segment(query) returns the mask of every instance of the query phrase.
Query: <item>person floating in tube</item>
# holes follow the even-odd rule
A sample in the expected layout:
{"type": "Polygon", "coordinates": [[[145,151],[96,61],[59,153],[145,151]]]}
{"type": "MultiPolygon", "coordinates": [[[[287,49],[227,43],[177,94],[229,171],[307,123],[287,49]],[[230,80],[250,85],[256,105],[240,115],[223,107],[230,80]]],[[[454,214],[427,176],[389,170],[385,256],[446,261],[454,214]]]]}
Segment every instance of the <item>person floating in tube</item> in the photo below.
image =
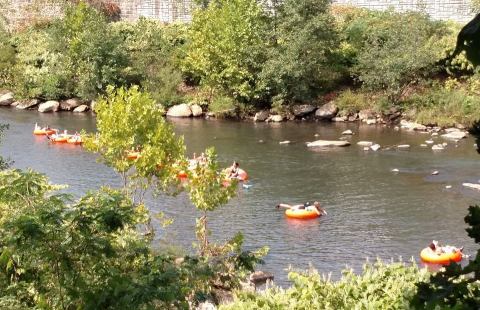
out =
{"type": "Polygon", "coordinates": [[[307,202],[303,204],[295,205],[291,205],[282,203],[277,205],[276,207],[277,209],[282,208],[294,210],[300,210],[315,211],[319,216],[322,215],[327,215],[327,211],[323,209],[318,201],[314,201],[312,206],[311,202],[307,202]]]}

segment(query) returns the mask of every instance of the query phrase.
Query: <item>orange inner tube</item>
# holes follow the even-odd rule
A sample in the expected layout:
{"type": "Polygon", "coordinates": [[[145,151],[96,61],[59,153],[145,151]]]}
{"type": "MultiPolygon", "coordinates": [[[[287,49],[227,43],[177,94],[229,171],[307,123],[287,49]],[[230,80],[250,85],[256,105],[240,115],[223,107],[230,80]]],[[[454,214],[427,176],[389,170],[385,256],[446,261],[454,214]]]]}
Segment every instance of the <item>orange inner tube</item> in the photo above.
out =
{"type": "Polygon", "coordinates": [[[450,264],[451,261],[456,262],[460,262],[462,259],[463,255],[461,251],[457,251],[453,253],[447,253],[437,254],[432,250],[428,247],[422,250],[420,254],[422,261],[429,263],[439,264],[446,265],[450,264]]]}
{"type": "Polygon", "coordinates": [[[78,145],[82,144],[83,142],[81,138],[82,137],[71,137],[67,139],[67,143],[71,144],[78,145]]]}
{"type": "Polygon", "coordinates": [[[315,210],[299,209],[288,209],[285,211],[285,215],[289,218],[300,219],[314,219],[321,216],[315,210]]]}
{"type": "Polygon", "coordinates": [[[43,129],[35,129],[33,132],[34,135],[51,135],[57,132],[55,131],[57,130],[51,129],[47,129],[49,130],[43,129]]]}
{"type": "Polygon", "coordinates": [[[140,156],[140,152],[131,151],[127,151],[127,159],[132,160],[138,159],[141,155],[140,156]]]}
{"type": "Polygon", "coordinates": [[[59,143],[66,143],[67,141],[71,136],[69,135],[60,135],[58,136],[53,136],[50,138],[52,142],[59,143]]]}

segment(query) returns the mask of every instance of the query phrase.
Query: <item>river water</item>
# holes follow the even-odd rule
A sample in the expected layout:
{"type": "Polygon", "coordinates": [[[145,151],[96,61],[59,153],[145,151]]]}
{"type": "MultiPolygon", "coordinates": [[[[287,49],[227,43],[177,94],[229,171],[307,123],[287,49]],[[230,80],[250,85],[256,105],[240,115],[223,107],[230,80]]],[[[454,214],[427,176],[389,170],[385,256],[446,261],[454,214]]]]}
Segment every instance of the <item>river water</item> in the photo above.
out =
{"type": "MultiPolygon", "coordinates": [[[[472,137],[456,143],[450,142],[445,151],[435,152],[419,145],[430,138],[430,134],[396,131],[388,127],[353,124],[295,122],[274,124],[192,119],[172,120],[178,134],[184,135],[189,153],[199,153],[209,146],[215,146],[222,164],[226,166],[236,159],[249,174],[251,189],[239,188],[238,196],[226,206],[212,213],[210,223],[213,230],[212,239],[222,241],[240,231],[245,235],[245,249],[253,249],[266,245],[271,249],[260,269],[274,273],[278,284],[287,285],[287,267],[306,269],[313,266],[323,273],[331,273],[336,279],[347,265],[359,272],[366,259],[382,258],[407,261],[412,257],[419,263],[419,251],[433,239],[453,245],[464,245],[466,253],[474,254],[477,249],[465,231],[466,226],[463,219],[469,205],[480,201],[480,192],[461,187],[463,182],[480,182],[480,156],[474,150],[472,137]],[[288,219],[274,206],[281,202],[293,204],[319,200],[328,212],[327,216],[315,220],[303,221],[288,219]],[[350,128],[355,134],[350,138],[352,145],[346,148],[308,149],[304,142],[320,139],[338,139],[342,131],[350,128]],[[374,141],[383,146],[402,144],[411,144],[411,150],[400,151],[395,149],[366,152],[355,143],[360,140],[374,141]],[[291,140],[291,145],[279,145],[283,140],[291,140]],[[430,175],[435,170],[439,170],[439,175],[430,175]],[[394,174],[391,169],[400,169],[394,174]]],[[[109,168],[96,162],[96,156],[74,146],[49,144],[44,137],[36,137],[31,134],[35,122],[62,129],[95,131],[95,118],[89,114],[58,113],[48,114],[3,108],[0,112],[0,123],[9,123],[10,127],[0,148],[1,155],[11,157],[15,162],[14,166],[22,169],[29,167],[47,174],[54,183],[70,185],[69,191],[76,195],[103,185],[120,185],[120,178],[109,168]]],[[[166,229],[158,228],[155,245],[172,244],[188,252],[192,250],[196,212],[185,196],[174,197],[149,198],[149,207],[153,212],[162,211],[176,221],[166,229]]],[[[445,142],[442,137],[434,137],[434,141],[445,142]]]]}

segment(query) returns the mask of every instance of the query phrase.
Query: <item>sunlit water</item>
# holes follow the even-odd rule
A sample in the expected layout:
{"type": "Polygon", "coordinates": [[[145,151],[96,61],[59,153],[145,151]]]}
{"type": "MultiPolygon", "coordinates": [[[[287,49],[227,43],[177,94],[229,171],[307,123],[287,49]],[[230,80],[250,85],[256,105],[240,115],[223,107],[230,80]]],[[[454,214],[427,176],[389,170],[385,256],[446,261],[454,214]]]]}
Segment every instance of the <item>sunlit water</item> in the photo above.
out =
{"type": "MultiPolygon", "coordinates": [[[[172,121],[178,134],[184,135],[189,153],[199,153],[209,146],[215,146],[222,164],[226,166],[236,159],[249,174],[251,189],[239,188],[238,196],[226,206],[212,213],[210,223],[213,232],[212,239],[222,241],[240,231],[244,234],[246,250],[268,245],[270,251],[261,269],[274,272],[278,284],[286,285],[288,265],[305,270],[311,265],[321,272],[330,273],[337,279],[345,265],[359,271],[366,258],[400,259],[409,260],[412,256],[418,261],[419,251],[433,239],[446,243],[465,246],[465,252],[473,254],[477,249],[466,233],[464,221],[468,205],[479,201],[480,192],[461,187],[463,182],[478,182],[480,178],[480,157],[475,151],[473,138],[463,139],[456,145],[450,141],[445,151],[437,152],[419,146],[431,135],[394,130],[390,128],[352,124],[308,123],[293,123],[274,124],[191,119],[172,121]],[[277,203],[300,203],[319,199],[329,214],[317,220],[302,221],[286,219],[283,212],[275,209],[277,203]],[[320,139],[338,139],[344,129],[352,129],[355,134],[350,138],[352,145],[348,147],[316,150],[306,148],[305,142],[320,139]],[[386,150],[365,152],[355,143],[360,140],[372,140],[383,146],[410,143],[411,149],[406,151],[386,150]],[[279,145],[282,140],[290,140],[293,144],[279,145]],[[431,176],[433,170],[439,170],[439,175],[431,176]],[[399,169],[400,173],[391,173],[394,168],[399,169]]],[[[69,191],[78,195],[102,185],[120,185],[119,177],[109,168],[96,162],[96,156],[74,146],[49,144],[45,138],[32,136],[34,122],[73,131],[82,129],[95,131],[95,118],[88,114],[59,113],[47,114],[3,108],[0,112],[0,122],[11,124],[1,147],[1,155],[11,157],[19,169],[29,167],[47,174],[53,182],[70,185],[69,191]]],[[[176,221],[165,230],[159,228],[155,244],[172,244],[187,251],[193,251],[195,217],[199,215],[185,196],[161,197],[148,200],[151,211],[163,211],[176,221]]],[[[444,142],[443,138],[437,137],[435,141],[444,142]]]]}

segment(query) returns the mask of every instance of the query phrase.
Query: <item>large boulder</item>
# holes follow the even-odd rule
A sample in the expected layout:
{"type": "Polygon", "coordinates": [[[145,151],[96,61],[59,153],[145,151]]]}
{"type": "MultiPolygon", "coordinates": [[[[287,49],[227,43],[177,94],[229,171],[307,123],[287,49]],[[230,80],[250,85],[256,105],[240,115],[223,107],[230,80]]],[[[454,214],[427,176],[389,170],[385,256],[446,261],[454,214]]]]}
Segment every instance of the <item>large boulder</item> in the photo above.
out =
{"type": "Polygon", "coordinates": [[[32,99],[30,100],[23,100],[19,101],[17,105],[16,106],[17,109],[25,110],[26,109],[30,109],[36,107],[40,102],[40,100],[36,99],[32,99]]]}
{"type": "Polygon", "coordinates": [[[261,122],[265,121],[269,118],[270,114],[269,111],[265,110],[263,110],[258,112],[257,112],[254,117],[254,121],[257,122],[261,122]]]}
{"type": "Polygon", "coordinates": [[[75,113],[81,113],[85,112],[89,110],[89,106],[84,104],[82,105],[81,105],[77,107],[72,111],[75,113]]]}
{"type": "Polygon", "coordinates": [[[81,105],[82,105],[83,102],[78,98],[72,98],[70,99],[64,100],[60,102],[60,109],[65,111],[69,111],[73,110],[81,105]]]}
{"type": "Polygon", "coordinates": [[[192,116],[192,111],[188,104],[180,104],[179,105],[175,105],[169,108],[167,112],[167,116],[174,117],[188,117],[192,116]]]}
{"type": "Polygon", "coordinates": [[[466,187],[478,190],[480,190],[480,184],[472,183],[462,183],[463,186],[466,187]]]}
{"type": "Polygon", "coordinates": [[[282,122],[284,119],[284,117],[280,115],[274,115],[270,116],[267,120],[267,121],[276,122],[282,122]]]}
{"type": "Polygon", "coordinates": [[[43,113],[50,112],[54,112],[58,111],[60,104],[58,101],[51,100],[40,104],[38,110],[38,111],[43,113]]]}
{"type": "Polygon", "coordinates": [[[13,95],[13,93],[9,92],[0,96],[0,106],[9,106],[15,101],[13,95]]]}
{"type": "Polygon", "coordinates": [[[441,137],[448,139],[459,140],[464,138],[468,135],[465,132],[461,131],[451,131],[451,132],[441,135],[441,137]]]}
{"type": "Polygon", "coordinates": [[[410,122],[405,120],[401,120],[400,124],[402,128],[410,130],[423,131],[424,131],[428,128],[424,125],[413,122],[410,122]]]}
{"type": "Polygon", "coordinates": [[[323,119],[330,120],[335,117],[338,112],[338,107],[332,102],[331,102],[324,105],[317,109],[315,113],[315,117],[319,119],[323,119]]]}
{"type": "Polygon", "coordinates": [[[316,107],[312,105],[306,104],[302,104],[304,105],[297,105],[293,106],[292,111],[296,118],[297,117],[301,117],[309,114],[315,111],[316,107]]]}
{"type": "Polygon", "coordinates": [[[350,145],[350,142],[342,140],[334,141],[336,140],[318,140],[316,141],[307,143],[307,147],[327,147],[334,146],[341,147],[350,145]]]}
{"type": "Polygon", "coordinates": [[[203,111],[199,104],[194,104],[190,106],[190,108],[192,112],[192,114],[194,117],[198,117],[203,115],[203,111]]]}

